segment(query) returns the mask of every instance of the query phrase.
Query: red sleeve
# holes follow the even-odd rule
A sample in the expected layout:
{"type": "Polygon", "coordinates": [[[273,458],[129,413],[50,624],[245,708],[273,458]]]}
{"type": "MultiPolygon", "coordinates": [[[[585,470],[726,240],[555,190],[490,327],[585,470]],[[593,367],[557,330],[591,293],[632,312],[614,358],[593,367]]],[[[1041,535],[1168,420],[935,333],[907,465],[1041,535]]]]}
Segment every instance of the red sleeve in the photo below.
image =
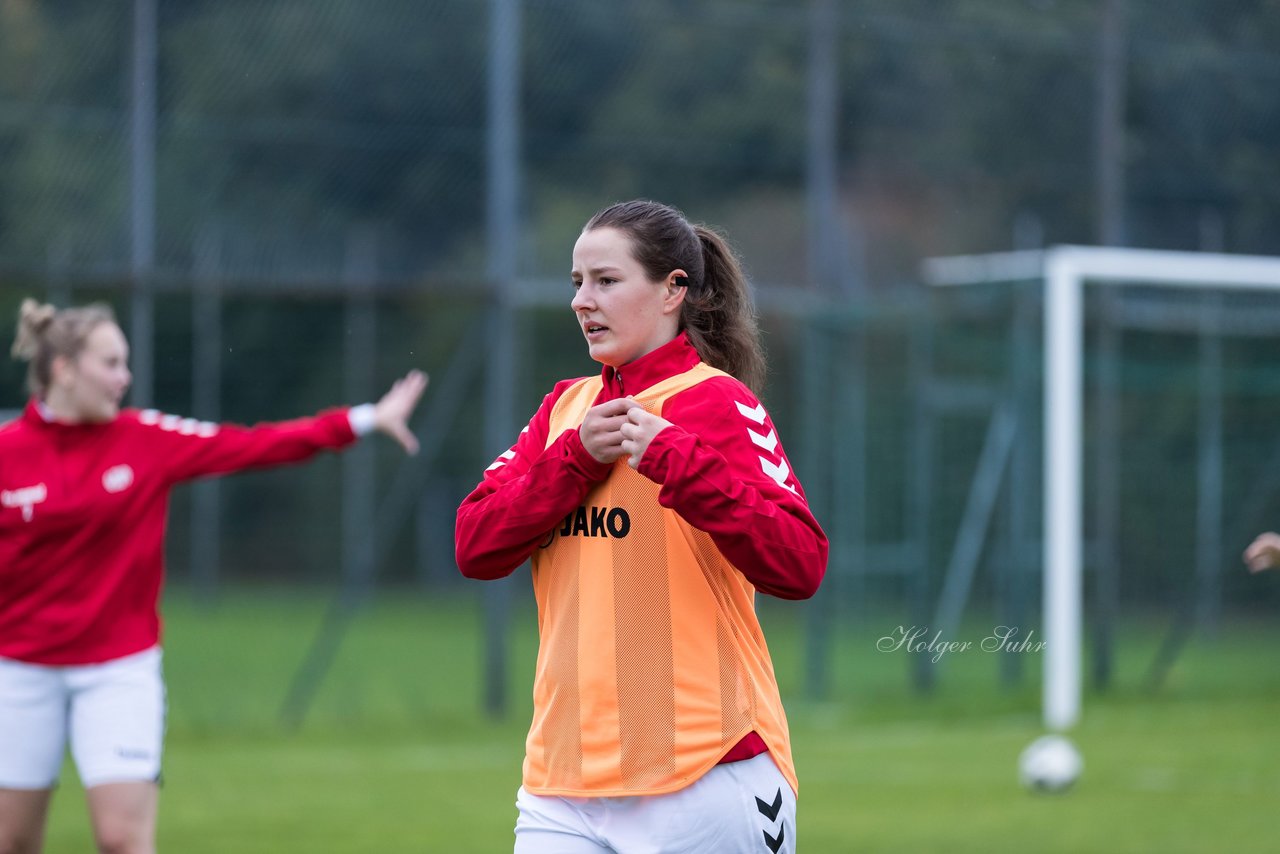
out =
{"type": "Polygon", "coordinates": [[[507,576],[522,564],[563,518],[580,504],[591,487],[606,476],[612,466],[595,461],[582,445],[578,430],[566,430],[547,448],[550,413],[556,401],[575,380],[561,382],[546,398],[513,447],[501,455],[486,471],[480,484],[466,497],[458,509],[455,529],[456,559],[461,573],[469,578],[491,580],[507,576]]]}
{"type": "Polygon", "coordinates": [[[740,382],[716,377],[668,399],[661,416],[674,424],[658,433],[647,448],[638,471],[661,486],[659,503],[674,510],[692,526],[708,533],[720,551],[759,591],[788,600],[812,597],[826,572],[828,539],[811,512],[770,419],[763,406],[740,382]]]}
{"type": "Polygon", "coordinates": [[[356,438],[351,428],[347,408],[326,411],[316,416],[281,422],[264,423],[251,427],[198,421],[148,410],[136,414],[136,422],[142,438],[163,462],[166,478],[173,482],[255,468],[274,466],[304,460],[323,450],[337,450],[354,442],[356,438]]]}

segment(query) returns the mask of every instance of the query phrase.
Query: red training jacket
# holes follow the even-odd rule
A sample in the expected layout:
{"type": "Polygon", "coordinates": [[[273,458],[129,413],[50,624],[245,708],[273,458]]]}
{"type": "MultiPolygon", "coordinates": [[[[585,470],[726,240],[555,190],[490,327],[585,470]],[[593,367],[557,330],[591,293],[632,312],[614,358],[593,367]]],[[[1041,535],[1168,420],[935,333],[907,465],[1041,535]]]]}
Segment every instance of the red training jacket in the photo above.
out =
{"type": "Polygon", "coordinates": [[[157,608],[163,577],[163,541],[169,493],[176,483],[200,477],[303,460],[324,449],[338,449],[355,441],[346,409],[331,410],[314,417],[247,428],[185,419],[152,411],[125,410],[110,423],[73,425],[47,421],[33,400],[20,418],[0,428],[0,657],[44,665],[77,665],[109,661],[157,645],[161,627],[157,608]]]}
{"type": "MultiPolygon", "coordinates": [[[[711,537],[719,551],[760,591],[784,599],[806,599],[815,593],[826,571],[828,539],[811,513],[765,408],[743,384],[729,377],[715,377],[669,398],[660,416],[673,423],[654,437],[641,460],[638,472],[660,485],[659,502],[711,537]]],[[[513,446],[490,466],[481,482],[459,507],[456,526],[456,558],[462,574],[473,579],[496,579],[512,573],[578,507],[593,484],[605,477],[611,467],[597,462],[583,447],[577,430],[566,430],[547,447],[550,412],[558,399],[576,380],[558,382],[513,446]]],[[[683,333],[673,341],[617,370],[607,366],[603,370],[604,387],[595,404],[636,393],[696,365],[701,360],[683,333]]]]}

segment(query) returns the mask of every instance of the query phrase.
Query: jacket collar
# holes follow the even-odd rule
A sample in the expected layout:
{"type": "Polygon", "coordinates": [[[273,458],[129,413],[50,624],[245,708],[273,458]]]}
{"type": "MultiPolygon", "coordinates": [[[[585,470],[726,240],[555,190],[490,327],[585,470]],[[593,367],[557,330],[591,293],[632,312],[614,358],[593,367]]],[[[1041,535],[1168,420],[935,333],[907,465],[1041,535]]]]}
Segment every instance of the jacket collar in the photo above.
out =
{"type": "Polygon", "coordinates": [[[29,425],[39,427],[44,427],[54,423],[53,417],[44,403],[33,397],[28,400],[23,412],[22,417],[29,425]]]}
{"type": "Polygon", "coordinates": [[[673,340],[642,356],[616,369],[610,366],[603,367],[602,377],[607,399],[637,394],[663,380],[689,370],[701,361],[700,356],[682,331],[673,340]]]}
{"type": "Polygon", "coordinates": [[[93,423],[69,423],[58,421],[49,408],[39,399],[32,397],[28,402],[21,417],[29,426],[42,429],[74,433],[90,431],[101,428],[105,424],[93,423]]]}

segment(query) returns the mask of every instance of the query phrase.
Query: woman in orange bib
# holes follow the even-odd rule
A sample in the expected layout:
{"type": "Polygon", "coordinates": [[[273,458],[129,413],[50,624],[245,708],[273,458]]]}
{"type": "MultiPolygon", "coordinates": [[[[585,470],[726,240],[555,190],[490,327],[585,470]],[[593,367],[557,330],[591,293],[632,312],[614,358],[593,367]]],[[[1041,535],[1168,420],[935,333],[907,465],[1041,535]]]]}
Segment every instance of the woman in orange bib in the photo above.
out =
{"type": "Polygon", "coordinates": [[[605,208],[587,223],[573,250],[573,310],[600,375],[558,382],[512,448],[500,455],[459,509],[456,529],[458,565],[465,576],[480,579],[504,578],[530,557],[541,634],[534,689],[535,709],[517,798],[516,854],[595,852],[794,852],[796,779],[785,716],[771,660],[754,608],[756,591],[791,600],[813,596],[825,572],[828,546],[758,394],[765,368],[745,277],[731,249],[715,231],[689,223],[679,211],[650,201],[632,201],[605,208]]]}

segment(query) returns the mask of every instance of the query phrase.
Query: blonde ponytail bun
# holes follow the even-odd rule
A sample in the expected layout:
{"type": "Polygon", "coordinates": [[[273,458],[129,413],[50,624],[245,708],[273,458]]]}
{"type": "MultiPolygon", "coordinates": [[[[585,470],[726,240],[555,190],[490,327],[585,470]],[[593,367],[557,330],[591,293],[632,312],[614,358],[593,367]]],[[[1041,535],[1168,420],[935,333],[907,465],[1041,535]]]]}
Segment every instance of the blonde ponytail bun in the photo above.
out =
{"type": "Polygon", "coordinates": [[[38,350],[40,339],[52,324],[57,314],[57,309],[51,304],[41,304],[31,298],[26,298],[21,303],[16,335],[12,349],[12,356],[23,361],[29,361],[34,358],[38,350]]]}

